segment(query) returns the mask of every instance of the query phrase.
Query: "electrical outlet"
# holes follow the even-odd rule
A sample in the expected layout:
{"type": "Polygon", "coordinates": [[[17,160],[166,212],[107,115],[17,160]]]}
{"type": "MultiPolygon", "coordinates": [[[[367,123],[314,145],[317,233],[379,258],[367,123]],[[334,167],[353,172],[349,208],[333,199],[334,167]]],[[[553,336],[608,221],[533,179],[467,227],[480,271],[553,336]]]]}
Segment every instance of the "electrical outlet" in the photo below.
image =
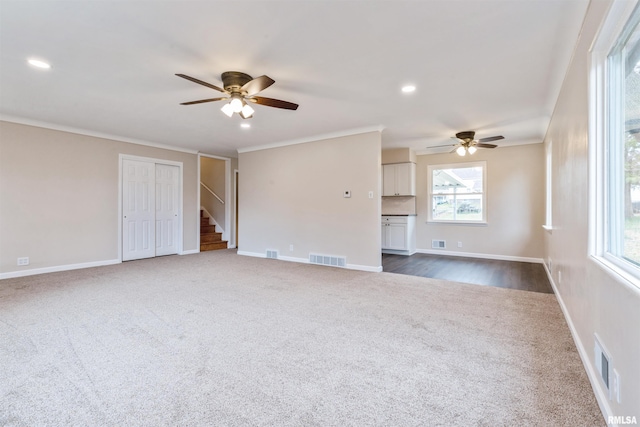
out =
{"type": "Polygon", "coordinates": [[[374,192],[373,191],[369,191],[368,193],[368,197],[371,199],[373,199],[374,195],[374,192]]]}
{"type": "Polygon", "coordinates": [[[294,245],[292,244],[290,244],[289,250],[292,251],[294,251],[294,245]]]}
{"type": "Polygon", "coordinates": [[[462,248],[462,242],[460,241],[458,241],[457,246],[458,248],[462,248]]]}
{"type": "Polygon", "coordinates": [[[560,285],[562,282],[562,271],[560,270],[558,270],[558,284],[560,285]]]}
{"type": "Polygon", "coordinates": [[[21,258],[17,258],[17,265],[20,266],[25,266],[29,265],[30,261],[29,262],[29,257],[19,257],[21,258]]]}

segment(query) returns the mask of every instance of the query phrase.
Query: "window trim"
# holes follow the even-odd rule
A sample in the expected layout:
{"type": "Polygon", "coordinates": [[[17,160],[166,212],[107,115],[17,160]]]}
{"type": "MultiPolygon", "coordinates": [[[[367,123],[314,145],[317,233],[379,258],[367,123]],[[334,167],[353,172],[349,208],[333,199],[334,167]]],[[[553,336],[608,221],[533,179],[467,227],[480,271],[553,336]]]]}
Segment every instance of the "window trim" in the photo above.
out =
{"type": "Polygon", "coordinates": [[[589,81],[589,171],[589,227],[588,246],[589,254],[596,263],[637,291],[640,287],[640,267],[608,252],[609,234],[609,226],[611,211],[607,202],[610,197],[608,188],[610,181],[608,174],[610,160],[608,151],[610,106],[609,87],[609,58],[618,43],[634,12],[640,1],[614,0],[591,50],[591,59],[589,81]]]}
{"type": "Polygon", "coordinates": [[[428,164],[427,169],[427,223],[436,224],[467,225],[487,225],[487,197],[488,190],[487,175],[487,160],[479,160],[481,161],[460,162],[441,164],[428,164]],[[445,169],[470,168],[473,167],[482,167],[483,179],[482,204],[482,220],[447,220],[433,219],[433,193],[432,178],[434,169],[445,169]]]}

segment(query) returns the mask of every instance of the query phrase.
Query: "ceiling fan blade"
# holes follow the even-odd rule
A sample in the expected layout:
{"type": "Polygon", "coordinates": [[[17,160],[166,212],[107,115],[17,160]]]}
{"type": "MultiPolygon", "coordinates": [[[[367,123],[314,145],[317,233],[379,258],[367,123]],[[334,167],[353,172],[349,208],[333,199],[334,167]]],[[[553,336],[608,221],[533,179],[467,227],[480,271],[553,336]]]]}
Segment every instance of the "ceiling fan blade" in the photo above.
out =
{"type": "Polygon", "coordinates": [[[447,145],[430,146],[426,147],[426,149],[437,148],[450,147],[454,147],[460,144],[445,144],[447,145]]]}
{"type": "Polygon", "coordinates": [[[242,86],[241,90],[247,92],[247,96],[252,96],[265,89],[275,83],[275,81],[269,77],[265,75],[252,79],[248,82],[242,86]]]}
{"type": "Polygon", "coordinates": [[[475,147],[482,148],[495,148],[498,146],[494,144],[478,143],[477,143],[476,142],[475,147]]]}
{"type": "Polygon", "coordinates": [[[488,142],[500,140],[505,138],[502,136],[495,136],[491,137],[483,138],[476,140],[481,143],[486,142],[488,142]]]}
{"type": "Polygon", "coordinates": [[[183,74],[176,74],[176,76],[178,76],[193,82],[210,88],[221,92],[225,93],[227,92],[223,89],[216,86],[200,80],[183,74]]]}
{"type": "Polygon", "coordinates": [[[219,98],[215,98],[199,100],[195,101],[186,102],[179,104],[182,105],[190,105],[204,103],[222,100],[226,100],[230,98],[226,97],[221,97],[219,98]]]}
{"type": "Polygon", "coordinates": [[[258,104],[273,107],[285,109],[295,110],[298,108],[298,104],[293,103],[285,101],[275,99],[262,97],[257,97],[246,98],[258,104]]]}
{"type": "Polygon", "coordinates": [[[449,154],[456,152],[459,147],[454,147],[450,152],[449,150],[449,154]]]}

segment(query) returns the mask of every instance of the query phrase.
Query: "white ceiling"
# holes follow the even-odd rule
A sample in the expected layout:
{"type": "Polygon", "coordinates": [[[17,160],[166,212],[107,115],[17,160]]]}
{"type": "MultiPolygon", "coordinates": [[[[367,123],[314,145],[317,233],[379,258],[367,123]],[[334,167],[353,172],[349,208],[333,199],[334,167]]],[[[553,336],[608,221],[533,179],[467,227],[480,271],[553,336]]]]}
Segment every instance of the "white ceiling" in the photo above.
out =
{"type": "Polygon", "coordinates": [[[500,146],[542,142],[589,1],[573,0],[281,1],[62,1],[0,0],[0,118],[28,123],[47,123],[131,141],[146,141],[235,158],[237,149],[384,126],[382,148],[409,147],[423,153],[426,146],[446,144],[457,131],[476,130],[478,138],[504,134],[500,146]],[[181,72],[221,87],[220,73],[234,69],[255,76],[266,74],[277,82],[259,95],[299,103],[297,112],[256,105],[250,129],[240,129],[241,117],[227,118],[220,110],[223,102],[181,106],[180,102],[216,97],[222,94],[173,75],[181,72]],[[52,68],[46,72],[27,65],[26,60],[33,57],[50,61],[52,68]],[[401,94],[400,87],[410,82],[418,88],[412,95],[401,94]]]}

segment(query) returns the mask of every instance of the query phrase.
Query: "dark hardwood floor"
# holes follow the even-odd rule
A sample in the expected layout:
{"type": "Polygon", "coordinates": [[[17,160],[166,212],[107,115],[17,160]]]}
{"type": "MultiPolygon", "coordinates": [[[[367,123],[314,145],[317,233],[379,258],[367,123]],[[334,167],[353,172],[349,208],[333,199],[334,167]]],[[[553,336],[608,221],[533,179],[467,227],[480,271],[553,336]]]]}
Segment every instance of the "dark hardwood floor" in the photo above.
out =
{"type": "Polygon", "coordinates": [[[542,264],[533,263],[437,255],[423,254],[416,254],[409,256],[382,254],[383,271],[393,273],[417,276],[483,285],[545,293],[554,293],[542,264]]]}

